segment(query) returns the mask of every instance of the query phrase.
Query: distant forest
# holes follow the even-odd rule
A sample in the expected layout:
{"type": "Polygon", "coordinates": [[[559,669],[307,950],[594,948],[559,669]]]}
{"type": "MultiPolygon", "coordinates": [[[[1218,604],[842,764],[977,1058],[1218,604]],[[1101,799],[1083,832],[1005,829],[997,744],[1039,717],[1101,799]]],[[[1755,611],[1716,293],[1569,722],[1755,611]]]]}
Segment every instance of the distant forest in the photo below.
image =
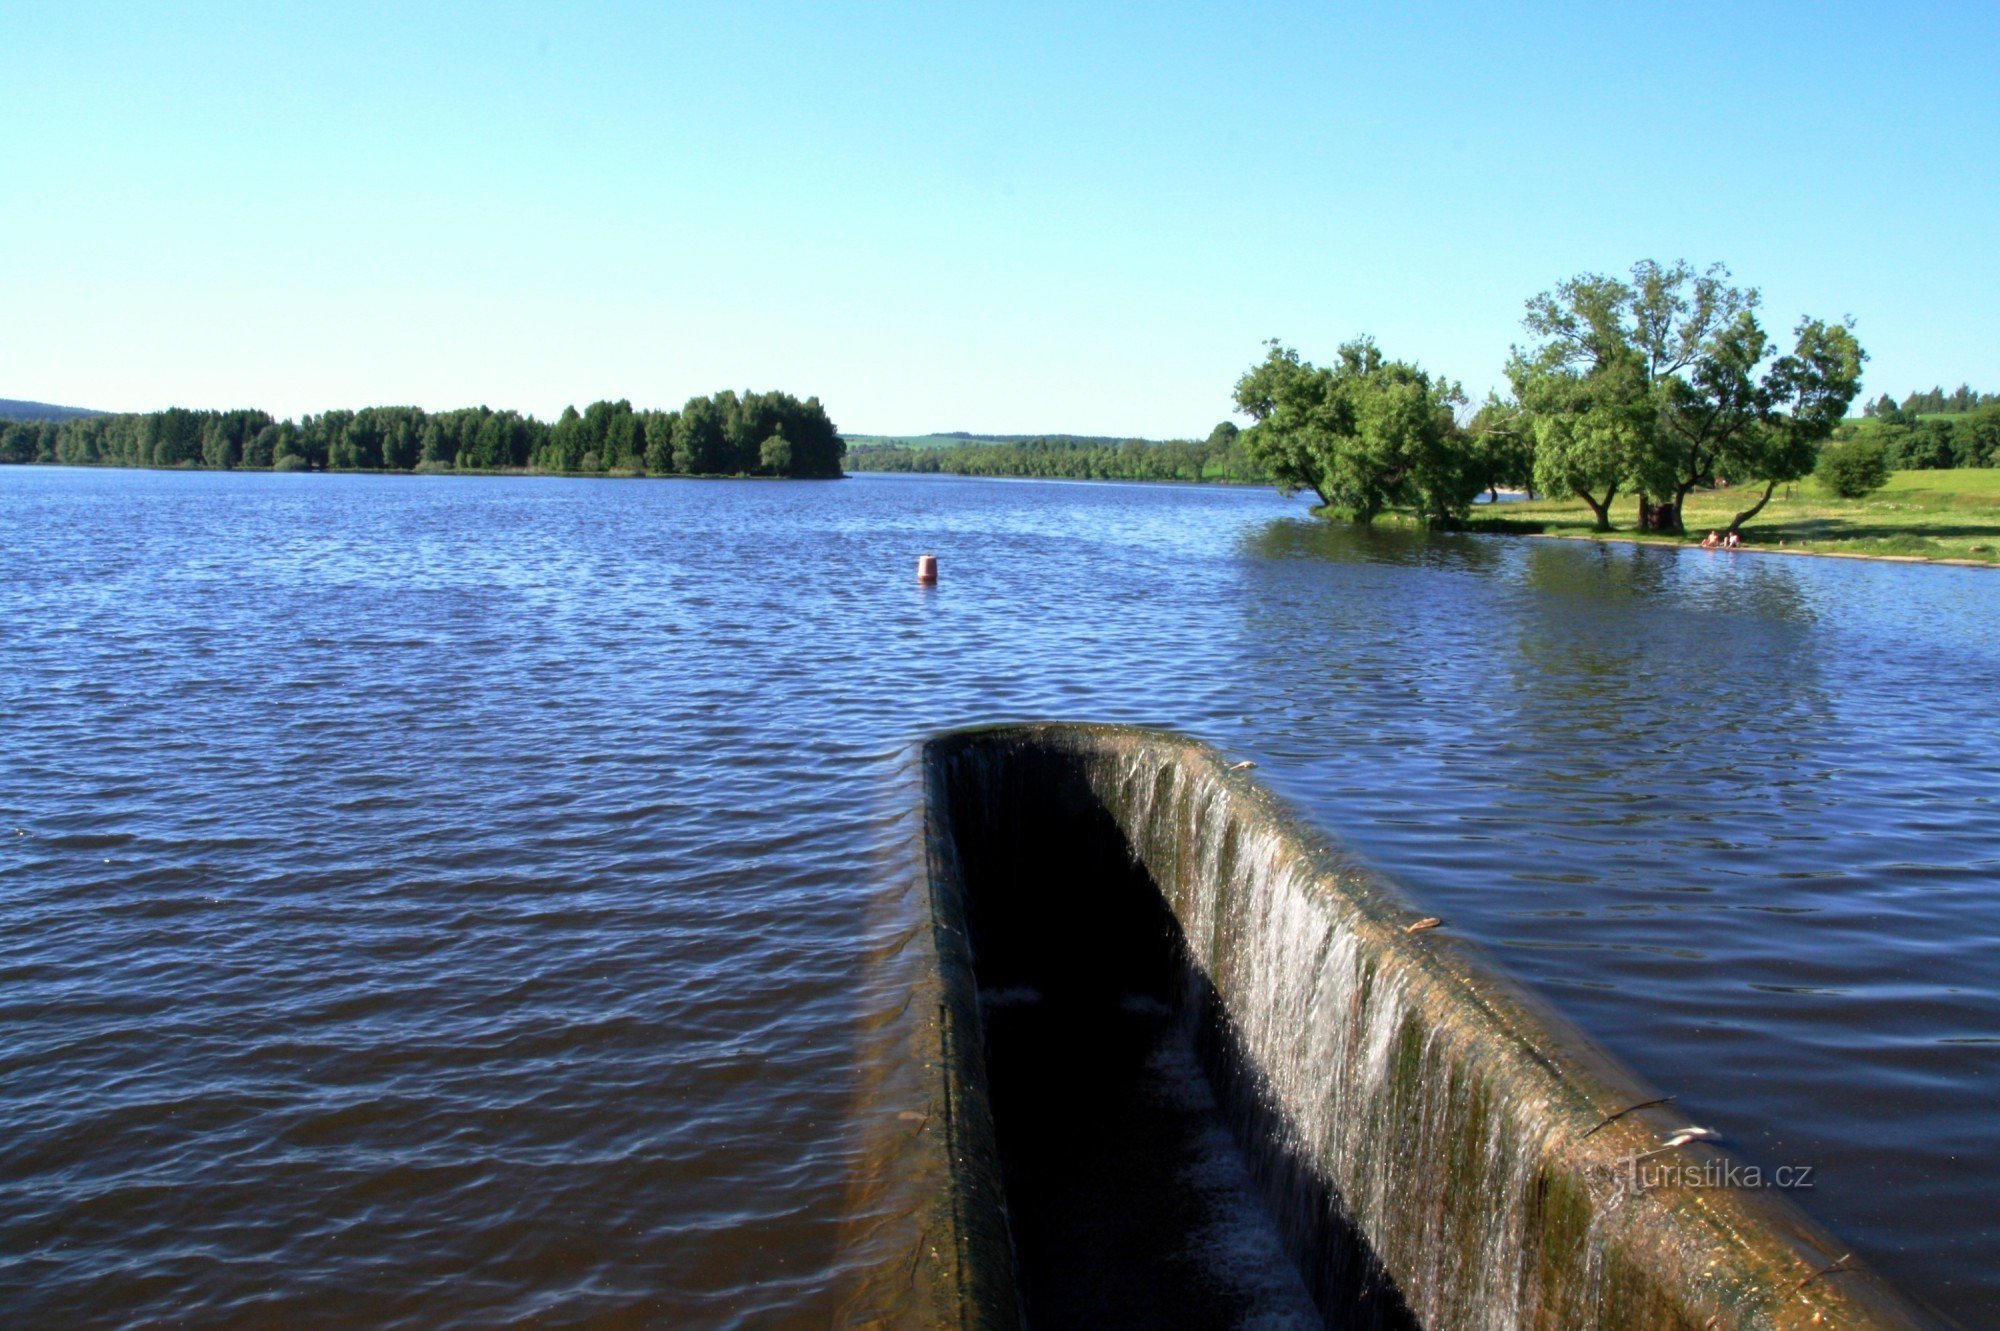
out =
{"type": "Polygon", "coordinates": [[[1927,392],[1913,392],[1898,403],[1886,393],[1864,406],[1864,416],[1874,418],[1891,418],[1900,415],[1914,417],[1919,415],[1943,413],[1962,414],[1990,406],[2000,406],[2000,393],[1980,393],[1963,384],[1949,395],[1937,386],[1927,392]]]}
{"type": "Polygon", "coordinates": [[[278,420],[259,410],[206,411],[177,408],[147,413],[89,415],[63,420],[0,421],[0,463],[336,471],[528,471],[562,474],[838,477],[846,444],[816,397],[802,401],[788,394],[726,391],[689,400],[679,411],[636,411],[627,400],[595,402],[580,412],[570,406],[554,423],[482,406],[432,414],[416,407],[374,407],[278,420]]]}
{"type": "Polygon", "coordinates": [[[1889,470],[1931,470],[2000,466],[2000,395],[1971,393],[1963,388],[1956,394],[1913,394],[1901,408],[1884,396],[1868,406],[1863,420],[1846,420],[1834,434],[1841,441],[1857,441],[1879,450],[1889,470]],[[1975,404],[1966,409],[1923,405],[1934,401],[1975,404]],[[1910,409],[1908,402],[1919,402],[1921,409],[1910,409]]]}
{"type": "Polygon", "coordinates": [[[0,421],[59,421],[103,414],[89,409],[32,401],[9,399],[0,399],[0,421]]]}
{"type": "Polygon", "coordinates": [[[1130,439],[1122,441],[1052,436],[942,447],[858,446],[848,457],[849,466],[855,471],[870,471],[1064,479],[1268,483],[1270,476],[1243,447],[1237,425],[1224,421],[1204,440],[1153,441],[1130,439]]]}

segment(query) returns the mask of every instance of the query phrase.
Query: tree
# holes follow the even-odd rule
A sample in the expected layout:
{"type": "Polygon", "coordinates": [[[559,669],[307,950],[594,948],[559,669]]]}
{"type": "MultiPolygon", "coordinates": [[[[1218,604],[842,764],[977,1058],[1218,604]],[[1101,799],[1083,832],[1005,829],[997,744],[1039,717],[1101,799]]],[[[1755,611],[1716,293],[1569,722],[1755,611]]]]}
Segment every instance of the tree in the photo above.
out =
{"type": "Polygon", "coordinates": [[[1481,488],[1496,501],[1500,488],[1533,490],[1536,486],[1533,470],[1535,453],[1533,438],[1518,400],[1510,401],[1491,393],[1468,423],[1464,432],[1481,488]]]}
{"type": "Polygon", "coordinates": [[[1897,470],[1945,470],[1960,465],[1955,439],[1956,431],[1952,422],[1946,420],[1929,419],[1914,421],[1904,429],[1897,431],[1892,445],[1891,462],[1897,470]]]}
{"type": "Polygon", "coordinates": [[[691,398],[684,404],[674,429],[673,454],[676,467],[681,473],[694,475],[717,474],[726,469],[726,445],[723,414],[713,399],[706,397],[691,398]]]}
{"type": "Polygon", "coordinates": [[[647,473],[657,476],[666,475],[675,470],[674,455],[674,435],[679,413],[650,411],[644,415],[644,463],[647,473]]]}
{"type": "Polygon", "coordinates": [[[69,465],[272,467],[289,471],[313,469],[503,469],[527,467],[555,471],[745,474],[761,471],[801,477],[839,477],[847,446],[817,398],[800,399],[784,392],[724,393],[690,400],[685,412],[635,412],[628,400],[594,402],[582,412],[568,407],[554,424],[483,406],[433,414],[416,407],[371,407],[356,411],[331,411],[278,423],[261,410],[203,411],[175,408],[159,412],[85,416],[58,422],[0,420],[0,463],[60,462],[69,465]]]}
{"type": "Polygon", "coordinates": [[[419,435],[419,456],[418,465],[435,468],[449,466],[453,458],[447,447],[446,437],[443,426],[435,419],[426,422],[419,435]]]}
{"type": "Polygon", "coordinates": [[[1244,443],[1283,493],[1309,487],[1324,506],[1363,524],[1395,505],[1411,506],[1426,525],[1443,525],[1461,519],[1482,485],[1461,431],[1455,425],[1453,408],[1465,400],[1456,384],[1432,377],[1410,363],[1386,360],[1372,340],[1364,337],[1341,346],[1337,365],[1316,368],[1291,349],[1271,340],[1265,360],[1240,377],[1234,394],[1239,408],[1256,422],[1243,436],[1244,443]]]}
{"type": "Polygon", "coordinates": [[[1879,440],[1864,437],[1827,443],[1820,451],[1814,472],[1816,479],[1831,492],[1841,498],[1854,499],[1863,497],[1884,485],[1891,474],[1886,453],[1879,440]]]}
{"type": "Polygon", "coordinates": [[[1626,280],[1585,273],[1529,300],[1524,325],[1542,341],[1525,353],[1517,348],[1510,369],[1537,436],[1536,473],[1546,488],[1581,494],[1590,504],[1601,528],[1608,525],[1609,502],[1621,487],[1638,491],[1642,528],[1680,533],[1684,500],[1697,487],[1763,482],[1763,497],[1731,522],[1732,530],[1761,511],[1777,484],[1804,476],[1857,392],[1864,354],[1849,325],[1803,319],[1791,353],[1773,358],[1770,340],[1756,318],[1760,293],[1731,285],[1729,270],[1718,263],[1699,273],[1683,261],[1670,266],[1642,260],[1626,280]]]}
{"type": "Polygon", "coordinates": [[[1646,471],[1654,437],[1654,419],[1641,357],[1635,349],[1613,344],[1582,362],[1563,348],[1547,348],[1531,361],[1516,352],[1508,367],[1521,407],[1521,429],[1532,442],[1531,472],[1535,487],[1548,494],[1568,494],[1581,498],[1592,511],[1597,531],[1610,530],[1610,508],[1621,488],[1646,471]]]}
{"type": "Polygon", "coordinates": [[[779,476],[790,475],[793,464],[793,449],[789,442],[780,431],[768,437],[760,444],[759,454],[761,469],[770,474],[779,476]]]}
{"type": "Polygon", "coordinates": [[[1954,433],[1957,444],[1956,450],[1962,466],[1993,467],[2000,464],[2000,402],[1988,402],[1955,424],[1954,433]]]}
{"type": "Polygon", "coordinates": [[[591,451],[588,433],[582,417],[573,406],[568,406],[551,429],[546,442],[541,449],[538,464],[544,469],[565,473],[577,471],[582,467],[585,454],[591,451]]]}
{"type": "Polygon", "coordinates": [[[1763,510],[1778,484],[1799,479],[1814,471],[1820,449],[1840,423],[1859,388],[1864,352],[1849,326],[1803,318],[1795,331],[1795,351],[1774,361],[1760,385],[1766,414],[1758,426],[1739,434],[1718,461],[1728,478],[1762,478],[1766,486],[1754,505],[1731,518],[1730,531],[1735,531],[1763,510]]]}

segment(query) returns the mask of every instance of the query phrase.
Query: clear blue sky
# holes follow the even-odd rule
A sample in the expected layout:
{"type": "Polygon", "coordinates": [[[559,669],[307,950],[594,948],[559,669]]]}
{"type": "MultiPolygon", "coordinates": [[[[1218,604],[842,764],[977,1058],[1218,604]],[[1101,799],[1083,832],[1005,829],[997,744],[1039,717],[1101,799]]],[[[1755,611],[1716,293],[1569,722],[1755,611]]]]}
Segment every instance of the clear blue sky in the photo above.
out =
{"type": "Polygon", "coordinates": [[[1853,314],[1872,357],[1866,391],[2000,384],[2000,5],[1813,4],[1454,6],[1290,4],[109,5],[10,1],[1,7],[0,394],[110,408],[259,405],[283,414],[373,403],[509,406],[544,414],[605,395],[661,406],[727,385],[820,394],[843,429],[1201,434],[1228,412],[1232,381],[1278,335],[1316,359],[1359,331],[1479,391],[1497,381],[1525,297],[1580,269],[1622,269],[1639,257],[1721,259],[1764,292],[1769,323],[1853,314]]]}

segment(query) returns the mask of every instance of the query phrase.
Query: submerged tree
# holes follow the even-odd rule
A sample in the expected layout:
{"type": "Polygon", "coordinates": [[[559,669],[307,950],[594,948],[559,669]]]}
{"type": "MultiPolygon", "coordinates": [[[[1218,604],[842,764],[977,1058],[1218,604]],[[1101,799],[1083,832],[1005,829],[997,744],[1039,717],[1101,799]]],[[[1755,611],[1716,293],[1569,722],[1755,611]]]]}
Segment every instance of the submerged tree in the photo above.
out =
{"type": "Polygon", "coordinates": [[[1473,499],[1486,485],[1453,412],[1466,401],[1455,383],[1431,376],[1411,363],[1387,360],[1371,339],[1361,338],[1341,346],[1336,364],[1319,368],[1273,340],[1264,361],[1243,375],[1234,390],[1238,407],[1256,423],[1242,436],[1252,458],[1268,472],[1282,492],[1311,489],[1327,507],[1356,522],[1366,523],[1393,506],[1412,507],[1425,525],[1447,525],[1463,518],[1473,499]]]}

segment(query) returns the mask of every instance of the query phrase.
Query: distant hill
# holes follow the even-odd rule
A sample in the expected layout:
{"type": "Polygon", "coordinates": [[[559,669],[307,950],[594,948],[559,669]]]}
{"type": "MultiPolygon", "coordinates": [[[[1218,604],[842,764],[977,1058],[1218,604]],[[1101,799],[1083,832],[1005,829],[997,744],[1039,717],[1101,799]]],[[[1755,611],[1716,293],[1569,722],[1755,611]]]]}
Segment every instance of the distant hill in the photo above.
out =
{"type": "MultiPolygon", "coordinates": [[[[843,437],[851,448],[878,447],[893,447],[913,449],[934,449],[959,447],[969,444],[1018,444],[1038,441],[1097,446],[1118,446],[1139,437],[1136,436],[1086,436],[1071,434],[984,434],[961,431],[950,431],[911,436],[891,436],[851,433],[844,433],[843,437]]],[[[1146,444],[1162,441],[1139,439],[1146,444]]]]}
{"type": "Polygon", "coordinates": [[[57,422],[105,414],[95,410],[24,400],[0,399],[0,419],[23,421],[52,421],[57,422]]]}

